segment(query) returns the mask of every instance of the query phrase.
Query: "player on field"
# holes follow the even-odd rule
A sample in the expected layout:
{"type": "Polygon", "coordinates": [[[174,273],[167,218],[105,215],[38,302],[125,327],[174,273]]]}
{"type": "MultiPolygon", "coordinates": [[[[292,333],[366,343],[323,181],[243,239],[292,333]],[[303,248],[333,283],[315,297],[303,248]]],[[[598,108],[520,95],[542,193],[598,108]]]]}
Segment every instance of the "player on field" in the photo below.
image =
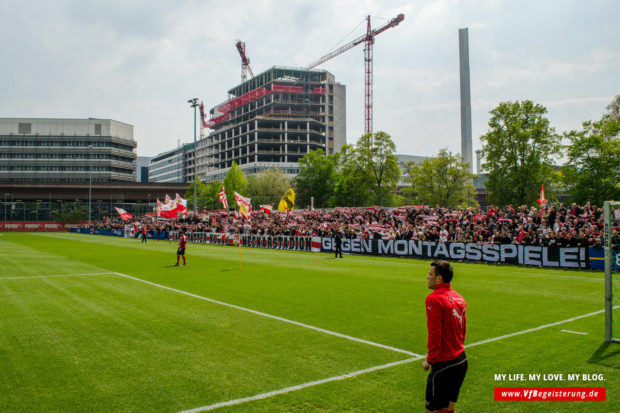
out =
{"type": "Polygon", "coordinates": [[[179,233],[179,246],[177,252],[177,261],[175,265],[173,266],[177,266],[179,265],[179,261],[181,256],[183,257],[183,266],[186,266],[185,251],[188,239],[183,230],[182,229],[179,233]]]}
{"type": "Polygon", "coordinates": [[[426,306],[428,337],[428,353],[423,365],[424,371],[431,370],[427,380],[426,395],[426,412],[453,412],[467,369],[467,358],[464,351],[464,343],[466,331],[466,303],[462,296],[449,287],[453,276],[453,268],[447,261],[439,260],[431,263],[430,271],[427,277],[429,289],[433,290],[425,300],[426,306]]]}

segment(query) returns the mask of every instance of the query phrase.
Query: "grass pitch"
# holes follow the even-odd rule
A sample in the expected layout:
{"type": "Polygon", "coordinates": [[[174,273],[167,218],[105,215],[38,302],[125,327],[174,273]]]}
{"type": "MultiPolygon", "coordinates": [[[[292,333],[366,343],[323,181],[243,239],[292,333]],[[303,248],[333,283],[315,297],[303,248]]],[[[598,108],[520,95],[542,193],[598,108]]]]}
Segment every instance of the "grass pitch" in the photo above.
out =
{"type": "MultiPolygon", "coordinates": [[[[334,259],[327,254],[242,248],[231,247],[189,244],[187,251],[188,267],[171,267],[176,259],[176,244],[70,233],[2,233],[0,241],[0,411],[93,412],[171,412],[212,409],[225,412],[357,411],[364,412],[424,411],[425,372],[420,368],[426,349],[426,326],[424,302],[429,261],[357,256],[334,259]]],[[[453,287],[467,299],[469,369],[457,407],[458,412],[615,412],[620,411],[620,345],[604,344],[604,286],[602,273],[456,263],[453,287]],[[494,401],[494,387],[606,387],[606,401],[511,401],[494,401]],[[563,381],[528,381],[528,374],[564,374],[563,381]],[[525,381],[496,381],[495,374],[525,374],[525,381]],[[568,374],[589,374],[589,380],[566,381],[568,374]],[[591,380],[602,375],[605,381],[591,380]]]]}

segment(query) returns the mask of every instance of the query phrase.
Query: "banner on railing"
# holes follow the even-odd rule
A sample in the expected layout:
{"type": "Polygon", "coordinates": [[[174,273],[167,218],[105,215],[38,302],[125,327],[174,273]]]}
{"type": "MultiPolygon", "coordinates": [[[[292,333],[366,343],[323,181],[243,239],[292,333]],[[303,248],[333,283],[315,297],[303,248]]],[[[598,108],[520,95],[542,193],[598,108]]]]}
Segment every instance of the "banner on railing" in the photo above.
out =
{"type": "Polygon", "coordinates": [[[84,224],[74,224],[51,221],[8,221],[6,222],[0,222],[0,231],[10,232],[14,231],[27,232],[52,231],[66,231],[84,224]]]}
{"type": "MultiPolygon", "coordinates": [[[[485,244],[452,242],[448,243],[429,241],[370,239],[358,239],[342,239],[342,251],[359,254],[434,259],[474,261],[489,263],[501,263],[536,266],[566,268],[588,268],[588,247],[568,247],[546,246],[503,244],[485,244]]],[[[335,248],[335,242],[333,238],[321,238],[321,252],[333,252],[335,248]]]]}
{"type": "MultiPolygon", "coordinates": [[[[247,235],[241,235],[241,246],[247,247],[292,250],[307,251],[311,251],[311,237],[289,236],[269,236],[247,235]]],[[[222,245],[238,245],[238,234],[234,233],[188,233],[190,242],[195,242],[222,245]]]]}

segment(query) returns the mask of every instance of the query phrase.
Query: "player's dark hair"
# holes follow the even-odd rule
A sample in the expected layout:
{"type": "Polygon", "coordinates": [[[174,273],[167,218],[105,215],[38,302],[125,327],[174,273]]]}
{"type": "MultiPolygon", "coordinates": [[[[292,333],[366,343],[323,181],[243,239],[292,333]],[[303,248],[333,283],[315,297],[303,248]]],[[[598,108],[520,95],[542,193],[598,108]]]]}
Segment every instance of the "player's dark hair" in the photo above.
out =
{"type": "Polygon", "coordinates": [[[453,269],[450,263],[444,260],[434,260],[430,265],[435,268],[435,275],[442,275],[443,282],[450,283],[453,277],[453,269]]]}

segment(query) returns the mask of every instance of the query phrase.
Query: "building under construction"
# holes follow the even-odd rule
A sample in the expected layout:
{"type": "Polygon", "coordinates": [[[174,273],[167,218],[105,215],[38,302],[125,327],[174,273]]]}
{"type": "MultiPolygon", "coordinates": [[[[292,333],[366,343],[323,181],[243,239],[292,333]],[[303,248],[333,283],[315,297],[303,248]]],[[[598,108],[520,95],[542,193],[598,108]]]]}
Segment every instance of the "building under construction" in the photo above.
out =
{"type": "Polygon", "coordinates": [[[200,139],[197,145],[198,177],[205,182],[215,179],[222,180],[234,161],[249,176],[267,169],[277,168],[289,175],[296,175],[298,171],[298,160],[312,150],[321,149],[327,154],[337,153],[346,142],[346,87],[336,82],[332,74],[323,70],[309,70],[275,66],[228,91],[230,99],[209,110],[210,117],[205,126],[213,130],[210,134],[200,139]]]}

